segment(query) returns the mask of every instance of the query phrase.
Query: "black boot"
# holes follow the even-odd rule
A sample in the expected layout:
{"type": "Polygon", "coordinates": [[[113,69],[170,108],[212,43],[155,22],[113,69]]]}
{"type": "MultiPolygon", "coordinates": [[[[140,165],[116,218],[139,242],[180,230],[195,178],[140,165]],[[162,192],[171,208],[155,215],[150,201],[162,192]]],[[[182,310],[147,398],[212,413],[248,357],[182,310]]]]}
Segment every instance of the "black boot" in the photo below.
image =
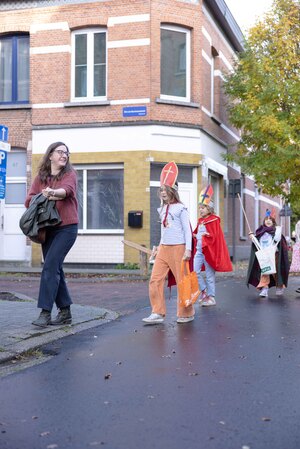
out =
{"type": "Polygon", "coordinates": [[[72,320],[71,309],[70,311],[70,306],[62,308],[61,308],[58,313],[58,314],[55,319],[51,321],[51,324],[54,325],[71,324],[72,320]]]}
{"type": "Polygon", "coordinates": [[[51,320],[51,312],[43,309],[42,310],[38,318],[31,323],[36,326],[43,327],[43,328],[50,324],[51,320]]]}

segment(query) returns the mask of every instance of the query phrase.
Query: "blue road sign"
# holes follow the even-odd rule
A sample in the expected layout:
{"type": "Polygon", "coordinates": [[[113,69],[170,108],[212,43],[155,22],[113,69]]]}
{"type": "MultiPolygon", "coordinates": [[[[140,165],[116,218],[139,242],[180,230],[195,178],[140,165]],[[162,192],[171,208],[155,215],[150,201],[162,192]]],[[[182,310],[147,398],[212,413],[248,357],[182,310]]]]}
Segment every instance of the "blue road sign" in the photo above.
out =
{"type": "Polygon", "coordinates": [[[129,107],[123,107],[123,117],[127,117],[142,116],[146,116],[147,114],[147,107],[145,106],[131,106],[129,107]]]}
{"type": "Polygon", "coordinates": [[[0,124],[0,140],[4,142],[7,142],[8,140],[8,127],[5,126],[0,124]]]}
{"type": "Polygon", "coordinates": [[[5,198],[6,180],[6,171],[7,159],[7,155],[6,151],[0,150],[0,199],[4,199],[5,198]]]}

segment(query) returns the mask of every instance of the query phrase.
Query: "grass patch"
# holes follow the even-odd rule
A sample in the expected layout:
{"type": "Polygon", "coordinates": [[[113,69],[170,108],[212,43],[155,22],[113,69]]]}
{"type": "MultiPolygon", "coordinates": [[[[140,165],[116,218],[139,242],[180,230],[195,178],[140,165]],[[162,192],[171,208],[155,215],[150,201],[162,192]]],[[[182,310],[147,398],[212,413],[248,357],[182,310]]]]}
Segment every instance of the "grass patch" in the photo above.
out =
{"type": "Polygon", "coordinates": [[[129,262],[125,264],[120,264],[116,265],[116,269],[134,270],[138,270],[139,269],[139,265],[136,263],[131,263],[129,262]]]}

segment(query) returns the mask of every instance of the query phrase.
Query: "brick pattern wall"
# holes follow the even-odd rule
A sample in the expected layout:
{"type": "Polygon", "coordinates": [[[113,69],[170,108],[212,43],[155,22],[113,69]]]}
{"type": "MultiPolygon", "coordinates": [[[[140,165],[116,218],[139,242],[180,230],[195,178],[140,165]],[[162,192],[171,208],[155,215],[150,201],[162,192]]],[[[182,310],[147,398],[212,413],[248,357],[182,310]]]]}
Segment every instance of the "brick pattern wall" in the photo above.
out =
{"type": "MultiPolygon", "coordinates": [[[[186,125],[203,129],[209,134],[229,145],[237,143],[230,131],[237,133],[228,123],[221,77],[233,66],[234,53],[227,40],[200,1],[146,0],[116,0],[108,2],[98,2],[60,5],[49,7],[10,11],[0,11],[0,34],[5,33],[25,32],[30,33],[30,101],[33,109],[0,109],[0,122],[10,127],[10,141],[14,147],[28,148],[28,166],[32,166],[35,173],[39,158],[35,156],[31,160],[31,130],[40,128],[97,124],[149,122],[156,121],[178,126],[186,125]],[[107,31],[107,62],[108,66],[107,99],[113,103],[106,105],[70,106],[71,96],[71,38],[73,30],[90,27],[105,27],[107,31]],[[191,101],[196,107],[162,104],[156,101],[160,96],[160,31],[162,23],[188,28],[191,34],[191,101]],[[123,104],[113,104],[132,99],[149,99],[146,117],[122,118],[123,104]],[[214,112],[216,120],[211,118],[211,83],[212,59],[214,63],[214,112]],[[127,20],[127,15],[136,18],[131,22],[127,20]],[[139,40],[139,45],[131,45],[135,40],[139,40]]],[[[72,154],[72,163],[104,163],[115,162],[124,164],[124,179],[125,187],[124,210],[125,238],[150,246],[150,194],[149,190],[150,170],[149,156],[162,163],[174,159],[179,163],[197,165],[202,158],[200,151],[192,154],[146,151],[146,144],[139,152],[85,153],[72,154]],[[129,210],[144,210],[143,229],[132,229],[127,227],[127,214],[129,210]]],[[[127,247],[124,251],[124,261],[137,261],[138,256],[136,251],[127,247]]],[[[227,199],[221,206],[221,216],[226,215],[231,220],[230,203],[227,199]]],[[[33,260],[38,261],[39,247],[33,245],[33,260]]],[[[199,167],[198,182],[198,192],[202,187],[202,175],[199,167]]],[[[78,245],[86,238],[90,242],[99,237],[81,236],[78,245]]],[[[239,173],[233,170],[229,176],[240,177],[239,173]]],[[[224,181],[220,178],[220,191],[224,190],[224,181]]],[[[249,208],[252,214],[251,198],[249,198],[249,208]]],[[[77,254],[74,248],[73,255],[76,260],[77,254]]],[[[235,228],[240,229],[238,221],[235,228]]],[[[119,236],[114,238],[119,242],[119,236]]]]}

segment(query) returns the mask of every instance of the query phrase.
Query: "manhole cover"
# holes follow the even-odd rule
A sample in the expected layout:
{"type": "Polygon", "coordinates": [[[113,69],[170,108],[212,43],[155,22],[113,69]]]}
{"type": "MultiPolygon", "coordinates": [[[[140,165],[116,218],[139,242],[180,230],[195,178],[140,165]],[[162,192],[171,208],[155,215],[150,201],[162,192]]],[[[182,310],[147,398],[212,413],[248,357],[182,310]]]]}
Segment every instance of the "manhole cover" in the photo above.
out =
{"type": "Polygon", "coordinates": [[[10,292],[0,292],[0,300],[13,301],[21,301],[23,300],[14,294],[10,292]]]}

